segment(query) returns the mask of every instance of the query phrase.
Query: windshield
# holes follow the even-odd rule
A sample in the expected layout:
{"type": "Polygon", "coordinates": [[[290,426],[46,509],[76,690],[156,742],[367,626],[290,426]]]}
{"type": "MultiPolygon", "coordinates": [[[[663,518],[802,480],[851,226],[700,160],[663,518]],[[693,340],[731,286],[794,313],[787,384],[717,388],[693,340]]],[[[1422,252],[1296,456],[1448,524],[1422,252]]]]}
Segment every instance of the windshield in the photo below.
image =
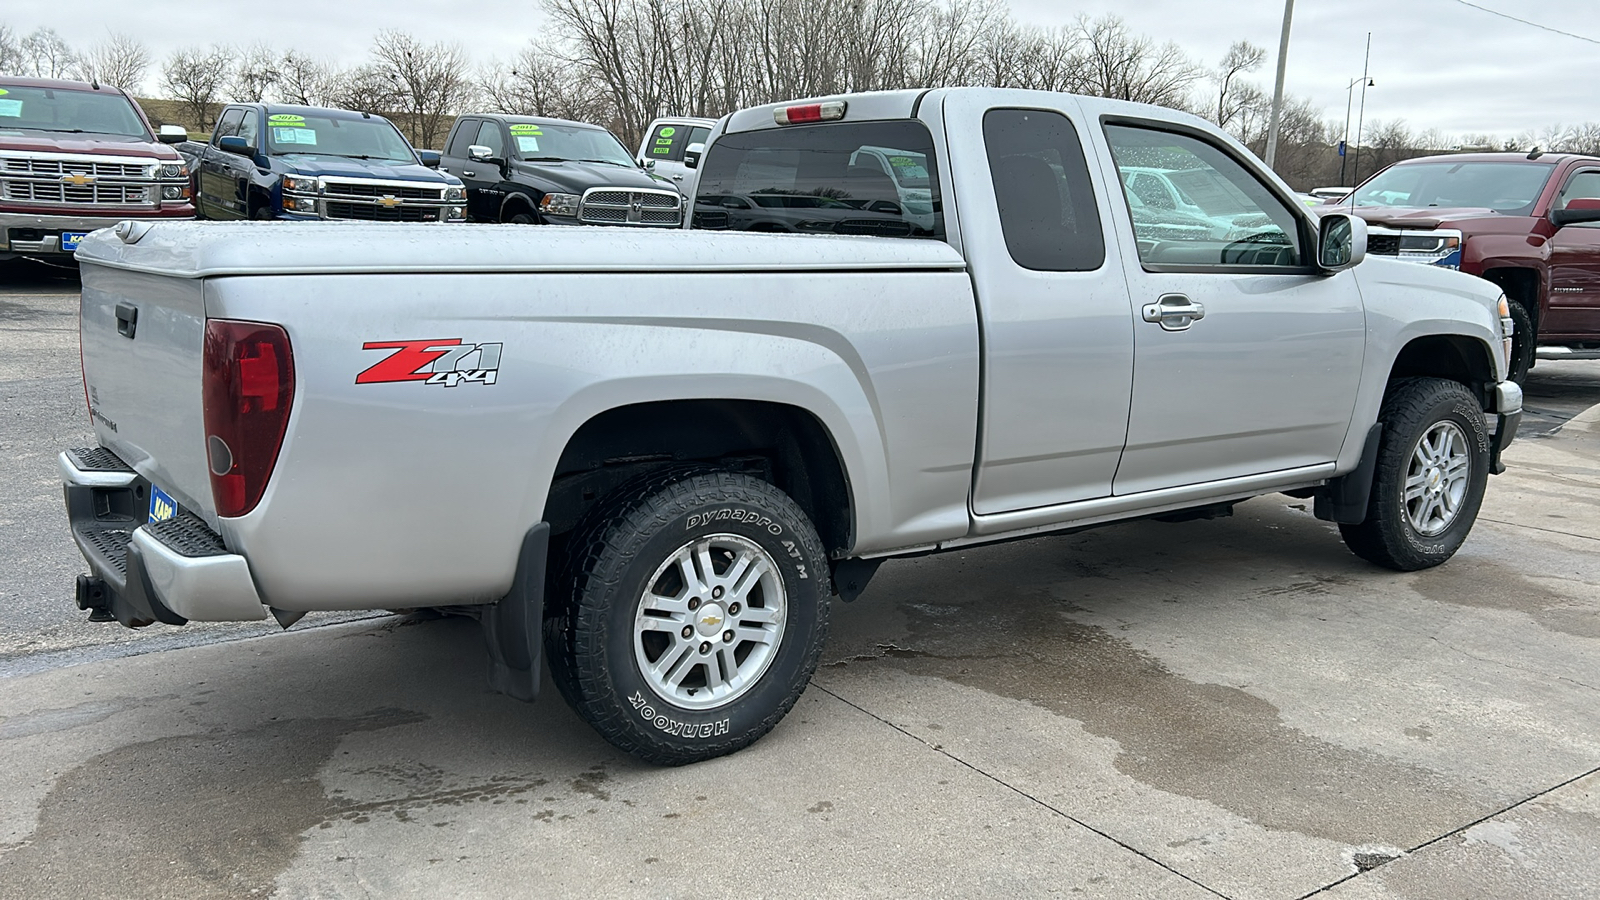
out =
{"type": "Polygon", "coordinates": [[[127,97],[118,93],[8,86],[0,88],[0,130],[22,129],[55,132],[121,135],[146,140],[152,139],[143,121],[127,97]]]}
{"type": "Polygon", "coordinates": [[[1440,162],[1395,165],[1379,174],[1354,191],[1353,201],[1356,206],[1467,208],[1486,208],[1512,215],[1528,215],[1555,167],[1551,164],[1527,162],[1440,162]]]}
{"type": "Polygon", "coordinates": [[[524,160],[557,161],[584,161],[608,163],[637,169],[637,163],[623,145],[609,132],[601,129],[546,123],[512,123],[508,125],[517,158],[524,160]]]}
{"type": "Polygon", "coordinates": [[[384,160],[409,164],[418,163],[410,145],[391,123],[378,117],[358,119],[333,118],[314,114],[274,114],[268,116],[268,151],[274,155],[316,155],[384,160]]]}

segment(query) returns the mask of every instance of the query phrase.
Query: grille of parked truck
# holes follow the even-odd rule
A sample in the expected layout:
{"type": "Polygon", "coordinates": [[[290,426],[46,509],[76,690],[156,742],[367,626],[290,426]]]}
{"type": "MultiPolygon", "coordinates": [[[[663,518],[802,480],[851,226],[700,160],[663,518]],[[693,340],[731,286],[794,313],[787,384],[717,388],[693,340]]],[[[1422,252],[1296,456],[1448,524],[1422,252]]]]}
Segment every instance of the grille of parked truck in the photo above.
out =
{"type": "Polygon", "coordinates": [[[209,219],[355,220],[389,222],[461,222],[465,216],[465,194],[460,180],[437,170],[439,154],[415,150],[387,119],[366,113],[274,104],[239,104],[223,108],[210,142],[181,145],[195,168],[199,215],[209,219]]]}
{"type": "MultiPolygon", "coordinates": [[[[1464,541],[1521,415],[1521,390],[1507,379],[1508,310],[1498,287],[1455,271],[1367,256],[1366,223],[1346,213],[1317,218],[1239,143],[1200,118],[1150,106],[1043,92],[966,88],[833,97],[740,110],[721,121],[707,143],[695,205],[731,215],[725,230],[513,227],[166,225],[97,233],[82,247],[84,384],[98,444],[60,456],[74,538],[90,565],[76,597],[94,616],[133,625],[274,618],[286,625],[308,610],[443,607],[481,620],[495,689],[532,700],[546,656],[556,689],[608,741],[649,761],[678,765],[740,750],[776,726],[808,685],[826,640],[831,595],[853,601],[882,561],[1141,517],[1177,521],[1227,516],[1238,501],[1280,491],[1308,500],[1358,557],[1400,572],[1444,564],[1464,541]],[[1143,205],[1130,184],[1134,170],[1171,172],[1201,213],[1143,205]]],[[[561,189],[574,222],[587,189],[561,189]]]]}
{"type": "Polygon", "coordinates": [[[594,125],[557,119],[473,113],[458,120],[448,138],[443,168],[460,176],[466,186],[470,214],[473,221],[557,225],[616,225],[640,227],[677,228],[683,223],[684,200],[672,183],[646,171],[611,132],[594,125]]]}
{"type": "Polygon", "coordinates": [[[136,103],[118,88],[61,80],[0,78],[0,261],[18,255],[67,264],[83,235],[125,219],[193,218],[188,168],[180,154],[162,143],[186,140],[183,128],[163,127],[158,138],[136,103]]]}

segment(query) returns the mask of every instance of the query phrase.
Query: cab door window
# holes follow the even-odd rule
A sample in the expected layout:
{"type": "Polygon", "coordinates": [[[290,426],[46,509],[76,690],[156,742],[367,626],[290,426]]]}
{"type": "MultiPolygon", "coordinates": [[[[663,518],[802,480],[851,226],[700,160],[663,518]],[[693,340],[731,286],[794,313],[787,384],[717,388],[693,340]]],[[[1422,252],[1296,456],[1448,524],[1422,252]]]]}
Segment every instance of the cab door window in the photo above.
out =
{"type": "Polygon", "coordinates": [[[498,123],[493,121],[484,121],[479,130],[475,144],[489,148],[491,152],[491,158],[506,159],[505,143],[498,123]]]}
{"type": "Polygon", "coordinates": [[[235,133],[246,141],[247,145],[253,149],[259,148],[259,115],[255,110],[247,109],[240,120],[235,133]]]}
{"type": "Polygon", "coordinates": [[[1041,271],[1091,271],[1100,268],[1105,258],[1104,238],[1087,164],[1078,133],[1069,118],[1057,112],[1027,109],[993,109],[984,114],[984,138],[1003,234],[1010,256],[1021,267],[1041,271]]]}
{"type": "Polygon", "coordinates": [[[236,134],[244,111],[241,107],[226,110],[216,126],[212,138],[213,145],[217,145],[222,137],[236,134]]]}
{"type": "MultiPolygon", "coordinates": [[[[1582,198],[1600,198],[1600,170],[1584,170],[1572,175],[1558,196],[1553,208],[1558,209],[1566,209],[1570,200],[1582,198]]],[[[1586,227],[1593,228],[1600,227],[1600,223],[1576,223],[1576,227],[1586,227]]]]}
{"type": "Polygon", "coordinates": [[[1300,217],[1245,166],[1224,150],[1193,135],[1131,125],[1106,125],[1105,133],[1119,172],[1141,262],[1147,270],[1240,268],[1301,269],[1308,259],[1300,217]],[[1164,181],[1180,190],[1183,202],[1175,202],[1164,181]]]}

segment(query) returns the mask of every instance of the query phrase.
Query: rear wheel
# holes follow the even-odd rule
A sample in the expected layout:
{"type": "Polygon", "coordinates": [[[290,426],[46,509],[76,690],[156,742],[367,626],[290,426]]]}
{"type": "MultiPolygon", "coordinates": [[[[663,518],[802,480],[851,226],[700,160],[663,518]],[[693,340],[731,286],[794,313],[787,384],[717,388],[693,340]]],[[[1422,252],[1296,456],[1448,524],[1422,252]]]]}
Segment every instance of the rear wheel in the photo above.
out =
{"type": "Polygon", "coordinates": [[[713,471],[656,474],[626,486],[579,524],[568,544],[566,570],[556,583],[551,617],[546,621],[546,647],[556,685],[580,716],[611,743],[649,762],[672,765],[696,762],[743,749],[773,728],[795,703],[814,672],[826,637],[829,593],[826,557],[812,524],[796,504],[771,484],[750,476],[713,471]]]}
{"type": "Polygon", "coordinates": [[[1460,383],[1438,378],[1397,379],[1385,399],[1380,417],[1384,426],[1366,519],[1358,525],[1340,524],[1341,534],[1351,551],[1370,562],[1401,571],[1413,571],[1438,565],[1449,559],[1462,544],[1474,523],[1486,488],[1490,458],[1490,441],[1482,409],[1468,389],[1460,383]]]}

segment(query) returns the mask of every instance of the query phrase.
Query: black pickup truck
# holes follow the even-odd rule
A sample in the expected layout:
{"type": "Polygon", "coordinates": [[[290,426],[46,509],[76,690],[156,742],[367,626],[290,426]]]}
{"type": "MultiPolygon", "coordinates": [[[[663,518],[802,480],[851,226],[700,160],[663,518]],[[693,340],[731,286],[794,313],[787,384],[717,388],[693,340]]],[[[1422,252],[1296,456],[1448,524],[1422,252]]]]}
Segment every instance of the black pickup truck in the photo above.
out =
{"type": "Polygon", "coordinates": [[[406,222],[459,221],[464,218],[465,194],[460,180],[437,170],[440,158],[436,151],[416,151],[390,121],[372,114],[319,108],[268,104],[237,104],[224,107],[209,143],[188,142],[179,146],[194,174],[196,208],[201,219],[345,219],[406,222]]]}
{"type": "Polygon", "coordinates": [[[556,119],[476,113],[458,119],[447,142],[441,169],[460,177],[466,188],[469,218],[480,222],[532,224],[607,225],[675,228],[681,226],[685,202],[673,184],[643,169],[627,148],[609,131],[591,124],[556,119]]]}

